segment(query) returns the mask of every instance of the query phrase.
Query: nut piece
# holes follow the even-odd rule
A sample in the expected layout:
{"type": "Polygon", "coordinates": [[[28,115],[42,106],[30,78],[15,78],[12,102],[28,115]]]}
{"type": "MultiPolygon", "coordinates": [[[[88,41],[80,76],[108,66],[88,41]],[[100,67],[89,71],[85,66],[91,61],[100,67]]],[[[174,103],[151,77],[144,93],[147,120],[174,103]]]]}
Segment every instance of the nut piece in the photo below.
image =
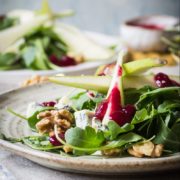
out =
{"type": "Polygon", "coordinates": [[[49,133],[49,135],[52,135],[54,130],[53,131],[55,123],[56,124],[58,129],[58,133],[60,134],[65,132],[68,128],[69,129],[74,121],[73,115],[69,111],[65,109],[60,109],[62,110],[53,110],[41,112],[37,115],[37,118],[41,120],[36,124],[37,131],[38,130],[40,134],[49,133]]]}
{"type": "Polygon", "coordinates": [[[143,154],[137,152],[132,149],[134,148],[129,148],[128,151],[129,154],[133,156],[141,158],[142,156],[143,158],[143,154]]]}
{"type": "Polygon", "coordinates": [[[155,147],[151,155],[151,157],[160,157],[162,154],[164,146],[163,144],[157,144],[159,145],[155,145],[155,147]]]}
{"type": "Polygon", "coordinates": [[[73,116],[71,112],[70,112],[66,109],[61,109],[60,111],[59,109],[59,114],[61,118],[66,119],[70,122],[72,123],[73,121],[73,116]]]}
{"type": "Polygon", "coordinates": [[[152,157],[159,157],[161,156],[163,151],[163,146],[164,148],[163,144],[158,144],[156,145],[154,144],[150,141],[142,143],[138,143],[134,145],[130,148],[127,150],[129,154],[134,156],[137,157],[141,157],[145,156],[152,157]]]}
{"type": "Polygon", "coordinates": [[[117,156],[121,153],[121,149],[116,148],[104,150],[101,151],[102,155],[109,156],[117,156]]]}
{"type": "Polygon", "coordinates": [[[152,156],[151,155],[154,149],[154,144],[150,141],[146,142],[141,144],[142,143],[140,143],[133,145],[133,150],[138,153],[141,154],[148,156],[152,156]]]}
{"type": "Polygon", "coordinates": [[[66,153],[72,152],[74,150],[72,148],[67,145],[65,145],[64,144],[63,149],[65,152],[66,153]]]}
{"type": "Polygon", "coordinates": [[[45,118],[43,119],[36,124],[36,128],[38,129],[39,133],[43,134],[48,132],[53,130],[52,129],[52,127],[53,129],[52,124],[50,120],[51,119],[45,118]]]}
{"type": "Polygon", "coordinates": [[[30,86],[31,85],[43,83],[48,81],[48,78],[46,76],[42,76],[36,75],[34,76],[33,76],[30,78],[24,81],[21,86],[24,87],[30,86]]]}

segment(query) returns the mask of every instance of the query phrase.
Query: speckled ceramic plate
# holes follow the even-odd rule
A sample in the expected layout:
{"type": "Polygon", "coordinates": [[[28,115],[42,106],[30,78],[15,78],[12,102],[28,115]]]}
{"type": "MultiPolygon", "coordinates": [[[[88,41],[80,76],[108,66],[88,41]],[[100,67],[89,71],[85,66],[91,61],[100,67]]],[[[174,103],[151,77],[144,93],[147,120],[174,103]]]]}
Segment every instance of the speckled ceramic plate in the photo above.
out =
{"type": "MultiPolygon", "coordinates": [[[[64,157],[60,155],[51,153],[34,150],[22,144],[18,143],[14,144],[0,139],[0,147],[19,155],[44,166],[64,171],[80,172],[84,173],[115,174],[126,174],[146,172],[157,171],[161,171],[169,169],[174,169],[179,167],[180,159],[180,154],[175,154],[171,156],[154,159],[146,158],[135,158],[131,157],[113,158],[103,158],[95,156],[71,157],[64,157]]],[[[27,104],[32,101],[47,101],[61,96],[65,94],[73,88],[63,86],[59,86],[50,84],[45,84],[43,85],[38,85],[23,89],[19,89],[0,95],[0,132],[4,134],[9,137],[19,137],[31,135],[32,133],[27,124],[27,122],[18,118],[13,116],[6,111],[6,106],[13,108],[14,110],[23,114],[25,113],[27,104]]]]}

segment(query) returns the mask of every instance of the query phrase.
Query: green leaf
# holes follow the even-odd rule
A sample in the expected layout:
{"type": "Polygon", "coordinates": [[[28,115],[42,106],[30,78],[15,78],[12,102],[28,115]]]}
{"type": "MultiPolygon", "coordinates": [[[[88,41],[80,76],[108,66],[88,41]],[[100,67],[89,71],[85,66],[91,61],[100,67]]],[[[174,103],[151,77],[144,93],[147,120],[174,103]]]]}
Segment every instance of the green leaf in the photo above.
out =
{"type": "Polygon", "coordinates": [[[104,95],[100,94],[96,94],[94,98],[92,98],[92,99],[88,96],[86,91],[82,92],[81,92],[71,97],[70,99],[72,102],[72,106],[79,110],[87,109],[92,110],[94,110],[96,106],[100,101],[101,103],[104,98],[104,95]]]}
{"type": "Polygon", "coordinates": [[[180,100],[167,100],[169,101],[164,101],[163,103],[158,106],[158,112],[160,113],[164,113],[169,111],[178,110],[180,111],[180,100]]]}
{"type": "Polygon", "coordinates": [[[62,146],[54,146],[50,143],[49,138],[49,136],[45,136],[45,135],[43,136],[33,136],[23,137],[22,140],[24,143],[25,144],[33,149],[46,151],[50,151],[58,149],[62,149],[62,146]]]}
{"type": "Polygon", "coordinates": [[[140,96],[140,98],[136,104],[137,108],[140,109],[148,105],[150,102],[159,100],[160,101],[171,99],[179,99],[180,97],[180,87],[167,87],[165,88],[159,88],[143,94],[143,95],[140,96]]]}
{"type": "Polygon", "coordinates": [[[130,133],[124,134],[122,135],[115,140],[110,142],[110,143],[103,147],[102,149],[107,149],[116,148],[120,147],[119,148],[128,144],[132,143],[137,142],[143,139],[143,137],[139,135],[132,132],[128,132],[130,133]]]}
{"type": "Polygon", "coordinates": [[[160,144],[164,144],[165,148],[165,149],[170,150],[174,152],[179,152],[180,150],[180,130],[179,132],[180,127],[180,123],[175,123],[173,127],[171,129],[167,127],[163,120],[161,119],[158,124],[159,125],[159,129],[155,139],[154,140],[155,143],[160,144]]]}
{"type": "Polygon", "coordinates": [[[28,119],[28,123],[29,125],[32,130],[36,131],[36,125],[38,121],[39,123],[39,119],[37,119],[37,115],[41,112],[48,110],[52,110],[55,108],[53,107],[46,107],[40,106],[42,107],[38,107],[37,110],[35,110],[33,114],[26,119],[28,119]]]}
{"type": "Polygon", "coordinates": [[[95,132],[97,131],[91,127],[88,126],[84,129],[82,129],[78,127],[72,128],[66,131],[65,135],[65,139],[67,143],[73,146],[75,146],[83,148],[96,148],[101,146],[105,139],[102,131],[95,132]]]}
{"type": "Polygon", "coordinates": [[[11,66],[17,62],[17,55],[14,53],[3,53],[5,54],[0,54],[0,66],[11,66]]]}
{"type": "Polygon", "coordinates": [[[17,24],[18,23],[18,19],[16,18],[14,18],[5,16],[1,19],[0,20],[0,31],[11,27],[17,24]]]}
{"type": "Polygon", "coordinates": [[[32,67],[30,66],[34,63],[36,56],[36,48],[33,46],[28,46],[23,48],[21,54],[22,52],[22,57],[27,68],[28,67],[32,67]]]}
{"type": "Polygon", "coordinates": [[[142,110],[136,111],[136,112],[131,122],[131,124],[137,124],[145,121],[150,120],[154,118],[158,115],[158,111],[155,109],[153,105],[152,105],[149,112],[148,111],[146,108],[140,109],[142,110]]]}
{"type": "Polygon", "coordinates": [[[135,104],[139,99],[142,94],[152,91],[154,88],[149,86],[145,86],[139,89],[132,88],[126,89],[124,90],[125,96],[125,104],[135,104]]]}
{"type": "Polygon", "coordinates": [[[107,134],[105,135],[110,135],[110,140],[115,140],[113,139],[117,138],[118,135],[124,133],[128,132],[134,129],[134,125],[127,123],[121,127],[114,121],[110,120],[112,121],[109,121],[108,126],[107,124],[108,129],[105,133],[107,134]]]}

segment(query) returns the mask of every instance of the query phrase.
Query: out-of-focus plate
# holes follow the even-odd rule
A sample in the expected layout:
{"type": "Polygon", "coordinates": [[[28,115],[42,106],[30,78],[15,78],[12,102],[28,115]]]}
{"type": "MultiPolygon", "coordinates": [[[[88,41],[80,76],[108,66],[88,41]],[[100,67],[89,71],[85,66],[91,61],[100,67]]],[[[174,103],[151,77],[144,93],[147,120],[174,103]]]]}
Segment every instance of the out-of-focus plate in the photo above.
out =
{"type": "MultiPolygon", "coordinates": [[[[60,70],[51,70],[45,71],[41,70],[37,71],[27,70],[26,69],[22,70],[0,71],[0,92],[17,87],[18,87],[20,83],[33,75],[47,75],[61,73],[70,75],[85,74],[83,75],[90,74],[94,74],[94,73],[98,66],[115,61],[115,59],[111,58],[112,59],[103,60],[99,60],[92,62],[87,62],[80,64],[79,65],[65,68],[63,68],[60,70]],[[6,81],[3,80],[7,79],[6,80],[6,81]]],[[[94,41],[103,46],[107,47],[112,46],[118,44],[122,44],[119,46],[123,47],[122,43],[120,43],[120,40],[115,36],[110,36],[103,34],[95,32],[85,31],[85,34],[94,41]]]]}
{"type": "MultiPolygon", "coordinates": [[[[96,174],[129,174],[169,170],[179,168],[180,158],[180,154],[178,153],[170,156],[158,158],[140,158],[128,157],[108,158],[104,158],[96,156],[69,157],[67,157],[56,154],[34,150],[30,148],[25,145],[18,143],[14,144],[4,140],[0,140],[0,148],[3,148],[16,154],[24,157],[32,161],[44,166],[58,170],[76,172],[96,174]]],[[[59,86],[52,84],[44,84],[42,85],[37,85],[22,89],[18,89],[4,94],[0,95],[0,132],[4,134],[9,137],[19,137],[31,135],[32,133],[28,126],[26,121],[20,119],[10,114],[5,110],[7,106],[12,108],[16,111],[20,113],[25,114],[27,104],[32,101],[40,101],[38,102],[47,101],[64,95],[73,89],[71,87],[59,86]]]]}

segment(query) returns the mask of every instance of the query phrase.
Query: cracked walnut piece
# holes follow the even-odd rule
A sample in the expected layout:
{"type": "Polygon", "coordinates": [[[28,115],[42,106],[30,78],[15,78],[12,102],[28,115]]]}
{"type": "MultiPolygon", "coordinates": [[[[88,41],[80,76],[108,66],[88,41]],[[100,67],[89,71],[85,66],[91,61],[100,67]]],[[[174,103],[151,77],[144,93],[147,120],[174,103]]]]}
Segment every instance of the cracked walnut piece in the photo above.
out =
{"type": "Polygon", "coordinates": [[[153,142],[149,141],[144,143],[140,143],[133,145],[130,149],[129,147],[128,152],[131,156],[132,155],[136,157],[141,157],[145,156],[152,157],[160,157],[162,155],[163,149],[163,144],[156,144],[158,145],[151,143],[153,142]]]}
{"type": "Polygon", "coordinates": [[[116,156],[120,154],[121,153],[121,149],[115,148],[111,149],[109,149],[103,150],[101,151],[102,155],[109,156],[116,156]]]}
{"type": "Polygon", "coordinates": [[[60,109],[62,110],[53,110],[41,112],[37,115],[37,118],[41,120],[36,124],[37,131],[38,130],[40,134],[49,133],[50,135],[54,134],[54,125],[56,124],[58,127],[58,131],[59,133],[63,133],[68,129],[69,129],[74,121],[74,119],[72,113],[65,109],[60,109]]]}
{"type": "Polygon", "coordinates": [[[25,87],[37,84],[44,83],[48,81],[48,77],[46,76],[42,76],[36,75],[34,76],[33,76],[30,78],[24,81],[21,86],[24,87],[25,87]]]}

